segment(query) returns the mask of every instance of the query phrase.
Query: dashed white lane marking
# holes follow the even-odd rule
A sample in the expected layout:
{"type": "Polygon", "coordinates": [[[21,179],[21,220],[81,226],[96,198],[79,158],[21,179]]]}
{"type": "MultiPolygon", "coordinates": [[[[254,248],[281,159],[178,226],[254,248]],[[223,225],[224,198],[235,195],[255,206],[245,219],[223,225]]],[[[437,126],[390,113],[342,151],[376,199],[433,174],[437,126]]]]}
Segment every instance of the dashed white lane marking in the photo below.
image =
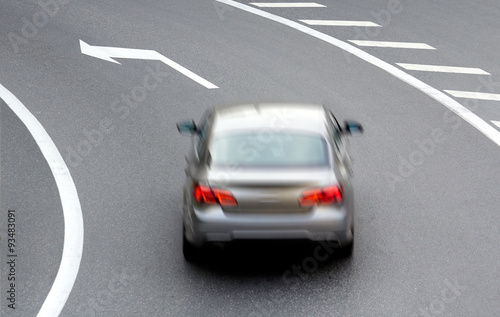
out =
{"type": "Polygon", "coordinates": [[[76,188],[68,168],[53,141],[40,123],[24,105],[8,90],[4,86],[0,84],[0,96],[4,101],[21,120],[33,137],[50,167],[58,189],[62,207],[64,219],[64,244],[59,269],[52,286],[37,316],[40,317],[58,316],[62,310],[70,294],[77,276],[82,256],[84,237],[84,231],[83,220],[80,202],[76,188]]]}
{"type": "Polygon", "coordinates": [[[359,46],[370,47],[375,47],[394,48],[417,49],[426,49],[431,50],[436,48],[424,43],[398,42],[376,41],[349,40],[349,42],[353,43],[359,46]]]}
{"type": "Polygon", "coordinates": [[[495,125],[500,128],[500,121],[495,121],[491,120],[491,122],[495,125]]]}
{"type": "Polygon", "coordinates": [[[300,21],[309,25],[318,26],[349,26],[370,27],[381,27],[381,25],[368,21],[358,21],[336,20],[310,20],[302,19],[298,21],[300,21]]]}
{"type": "Polygon", "coordinates": [[[450,90],[444,90],[444,91],[453,96],[459,98],[478,99],[483,100],[500,101],[500,94],[485,93],[477,92],[460,91],[450,90]]]}
{"type": "Polygon", "coordinates": [[[491,74],[479,68],[459,67],[447,66],[431,65],[415,64],[399,63],[395,63],[398,65],[408,70],[424,71],[431,72],[455,73],[468,74],[489,75],[491,74]]]}
{"type": "Polygon", "coordinates": [[[253,2],[249,4],[260,7],[277,8],[297,8],[318,7],[327,7],[324,5],[313,2],[285,2],[269,3],[265,3],[253,2]]]}
{"type": "Polygon", "coordinates": [[[320,32],[302,24],[278,16],[231,0],[215,0],[217,1],[245,11],[282,24],[314,37],[339,48],[385,71],[399,79],[416,88],[437,101],[452,111],[481,132],[500,147],[500,132],[475,114],[447,95],[403,71],[397,67],[386,62],[360,49],[338,39],[320,32]]]}

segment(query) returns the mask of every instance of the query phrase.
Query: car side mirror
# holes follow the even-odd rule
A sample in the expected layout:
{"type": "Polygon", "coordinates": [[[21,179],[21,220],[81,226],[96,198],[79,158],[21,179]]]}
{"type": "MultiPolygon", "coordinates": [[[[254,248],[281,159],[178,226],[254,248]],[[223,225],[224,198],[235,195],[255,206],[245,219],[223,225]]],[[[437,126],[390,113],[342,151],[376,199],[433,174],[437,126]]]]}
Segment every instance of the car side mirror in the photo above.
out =
{"type": "Polygon", "coordinates": [[[355,135],[362,134],[363,132],[363,128],[361,124],[355,121],[346,120],[345,122],[344,120],[345,126],[345,132],[346,134],[355,135]]]}
{"type": "Polygon", "coordinates": [[[197,132],[197,128],[195,123],[194,120],[189,120],[187,121],[178,122],[177,124],[177,128],[180,134],[183,135],[190,136],[197,132]]]}

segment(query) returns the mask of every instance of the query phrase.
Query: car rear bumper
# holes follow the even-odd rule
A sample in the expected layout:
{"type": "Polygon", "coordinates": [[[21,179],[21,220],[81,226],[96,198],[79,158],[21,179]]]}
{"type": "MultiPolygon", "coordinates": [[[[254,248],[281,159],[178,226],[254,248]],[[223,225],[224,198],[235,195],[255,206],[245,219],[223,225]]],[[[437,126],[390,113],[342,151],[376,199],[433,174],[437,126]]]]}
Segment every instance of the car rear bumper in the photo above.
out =
{"type": "Polygon", "coordinates": [[[319,207],[306,214],[286,215],[243,215],[225,214],[219,207],[215,207],[203,210],[193,209],[185,213],[184,220],[186,231],[186,237],[191,243],[200,246],[208,242],[227,242],[235,240],[276,239],[301,239],[315,241],[335,241],[342,245],[350,243],[353,239],[352,224],[352,214],[344,206],[338,207],[319,207]]]}

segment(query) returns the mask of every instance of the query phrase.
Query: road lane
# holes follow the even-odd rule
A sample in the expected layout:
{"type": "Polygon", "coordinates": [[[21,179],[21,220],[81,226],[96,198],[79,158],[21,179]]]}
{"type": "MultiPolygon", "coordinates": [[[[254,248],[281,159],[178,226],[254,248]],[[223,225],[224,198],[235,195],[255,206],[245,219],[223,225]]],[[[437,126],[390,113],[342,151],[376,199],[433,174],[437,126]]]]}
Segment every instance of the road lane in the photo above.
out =
{"type": "Polygon", "coordinates": [[[59,193],[51,171],[32,136],[23,124],[7,105],[0,100],[0,152],[1,156],[0,167],[0,198],[2,242],[0,250],[1,254],[1,281],[2,285],[1,314],[5,316],[34,316],[38,312],[51,288],[60,264],[63,247],[64,228],[63,215],[59,193]],[[14,236],[8,236],[8,225],[7,214],[8,210],[14,210],[15,216],[15,229],[14,236]],[[15,260],[14,273],[6,263],[11,259],[15,260]],[[15,302],[7,301],[11,296],[6,292],[12,289],[15,296],[15,302]],[[13,253],[8,245],[9,239],[15,239],[13,253]],[[8,255],[17,255],[10,259],[8,255]],[[7,306],[13,304],[14,309],[7,306]]]}
{"type": "Polygon", "coordinates": [[[62,316],[107,315],[230,316],[267,315],[286,316],[347,314],[360,316],[419,315],[423,311],[433,314],[444,306],[441,315],[494,315],[497,309],[498,279],[498,197],[498,149],[493,143],[428,97],[381,71],[357,59],[347,60],[342,52],[307,36],[237,11],[222,10],[211,2],[151,3],[108,3],[97,6],[78,3],[56,18],[30,45],[30,50],[19,55],[1,50],[2,57],[11,63],[0,79],[10,81],[62,149],[73,148],[82,159],[71,167],[82,201],[86,230],[86,243],[79,277],[62,316]],[[316,270],[304,271],[303,260],[313,255],[306,250],[294,256],[283,256],[280,246],[255,247],[234,252],[252,261],[238,261],[238,256],[227,259],[227,263],[192,265],[185,263],[181,254],[180,202],[185,150],[189,147],[188,139],[178,136],[174,122],[189,118],[199,119],[200,111],[212,104],[260,99],[326,102],[340,117],[357,119],[365,125],[366,135],[352,140],[357,200],[356,226],[357,242],[353,259],[348,261],[333,260],[321,262],[316,270]],[[92,43],[122,47],[129,45],[158,51],[199,74],[207,74],[221,88],[210,91],[152,62],[128,61],[118,65],[78,55],[78,39],[93,39],[92,43]],[[137,93],[151,69],[158,74],[158,86],[141,99],[137,93]],[[284,279],[283,273],[295,272],[284,279]]]}

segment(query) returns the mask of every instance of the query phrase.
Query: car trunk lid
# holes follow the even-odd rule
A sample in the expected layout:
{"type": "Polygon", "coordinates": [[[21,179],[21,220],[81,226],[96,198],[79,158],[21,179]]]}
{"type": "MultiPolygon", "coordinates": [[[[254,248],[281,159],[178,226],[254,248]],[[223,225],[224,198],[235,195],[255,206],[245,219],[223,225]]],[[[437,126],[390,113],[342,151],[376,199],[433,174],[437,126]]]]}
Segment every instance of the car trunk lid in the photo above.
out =
{"type": "Polygon", "coordinates": [[[237,202],[237,206],[223,206],[224,212],[228,213],[249,214],[274,214],[307,213],[312,207],[300,207],[298,199],[303,192],[308,189],[320,187],[332,183],[332,178],[335,179],[333,174],[328,168],[318,168],[316,169],[285,169],[281,170],[257,169],[243,169],[231,172],[216,171],[210,172],[209,181],[210,186],[228,190],[232,193],[237,202]]]}

